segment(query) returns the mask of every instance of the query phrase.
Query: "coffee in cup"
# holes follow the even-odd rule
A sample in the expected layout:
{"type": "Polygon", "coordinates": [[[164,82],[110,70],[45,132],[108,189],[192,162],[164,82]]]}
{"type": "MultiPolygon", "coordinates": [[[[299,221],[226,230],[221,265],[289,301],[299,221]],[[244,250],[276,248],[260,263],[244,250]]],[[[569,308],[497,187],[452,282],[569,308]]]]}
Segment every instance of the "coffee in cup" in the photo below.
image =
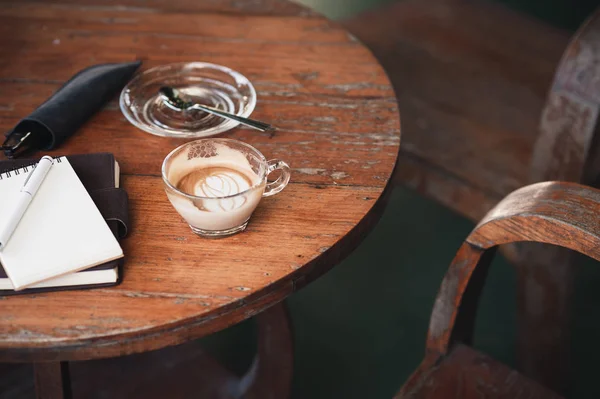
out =
{"type": "Polygon", "coordinates": [[[185,144],[177,148],[166,157],[163,163],[162,173],[168,198],[177,211],[187,222],[195,233],[203,236],[218,237],[233,234],[244,230],[252,214],[262,197],[276,194],[286,186],[290,177],[289,167],[285,162],[277,160],[267,161],[261,153],[249,145],[239,141],[227,139],[202,139],[185,144]],[[267,182],[267,175],[278,169],[282,171],[280,177],[272,183],[267,182]]]}

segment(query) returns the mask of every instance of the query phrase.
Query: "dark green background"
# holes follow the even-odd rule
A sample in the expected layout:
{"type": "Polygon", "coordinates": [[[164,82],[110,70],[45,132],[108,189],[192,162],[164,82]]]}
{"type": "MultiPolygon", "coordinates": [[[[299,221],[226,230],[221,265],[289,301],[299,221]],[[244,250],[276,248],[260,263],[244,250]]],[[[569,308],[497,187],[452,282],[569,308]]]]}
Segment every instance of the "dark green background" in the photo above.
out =
{"type": "MultiPolygon", "coordinates": [[[[460,244],[474,226],[471,222],[407,189],[397,188],[381,221],[373,232],[353,254],[329,273],[288,300],[294,325],[296,352],[293,398],[302,398],[391,398],[422,359],[425,335],[434,298],[447,267],[460,244]]],[[[573,324],[574,383],[570,398],[600,398],[600,389],[595,380],[599,368],[595,360],[600,353],[597,339],[600,335],[600,276],[596,262],[586,262],[578,272],[576,295],[576,311],[573,324]]],[[[515,270],[500,258],[492,266],[479,311],[475,346],[510,365],[514,364],[515,320],[515,270]]],[[[538,0],[532,1],[505,0],[504,3],[559,27],[575,29],[598,2],[591,0],[567,1],[538,0]]],[[[241,372],[250,362],[255,346],[252,320],[205,339],[206,347],[224,360],[233,369],[241,372]]],[[[390,0],[302,0],[331,18],[343,18],[390,0]]]]}
{"type": "MultiPolygon", "coordinates": [[[[589,15],[598,3],[596,0],[497,0],[497,2],[503,3],[513,8],[527,13],[554,25],[571,29],[575,29],[584,18],[589,15]]],[[[297,2],[307,5],[317,10],[332,19],[341,19],[350,17],[364,10],[384,4],[394,2],[394,0],[297,0],[297,2]]],[[[425,2],[429,0],[420,0],[425,2]]]]}

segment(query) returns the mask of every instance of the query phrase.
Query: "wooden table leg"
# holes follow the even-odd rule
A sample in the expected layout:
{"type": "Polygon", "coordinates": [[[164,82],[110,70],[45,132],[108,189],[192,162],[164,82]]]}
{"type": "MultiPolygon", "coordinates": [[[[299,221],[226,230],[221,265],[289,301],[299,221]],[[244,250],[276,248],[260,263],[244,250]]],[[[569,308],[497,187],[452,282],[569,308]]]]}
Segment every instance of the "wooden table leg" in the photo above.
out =
{"type": "Polygon", "coordinates": [[[34,363],[34,374],[36,393],[36,399],[72,399],[68,362],[53,362],[51,363],[34,363]]]}
{"type": "MultiPolygon", "coordinates": [[[[255,316],[258,334],[258,350],[250,370],[242,377],[235,375],[205,353],[200,342],[192,341],[186,344],[128,356],[88,361],[73,362],[72,367],[73,383],[72,385],[68,362],[34,363],[36,398],[41,399],[72,399],[72,387],[78,397],[87,398],[109,397],[114,398],[163,398],[168,397],[270,399],[285,399],[290,397],[293,368],[293,343],[291,323],[287,308],[284,303],[280,303],[255,316]]],[[[13,379],[20,387],[31,383],[30,374],[26,371],[13,379]]],[[[23,395],[10,396],[18,399],[23,395]]]]}
{"type": "Polygon", "coordinates": [[[293,368],[293,341],[291,324],[287,306],[282,302],[264,311],[255,317],[258,325],[258,352],[251,368],[245,376],[240,380],[240,390],[245,399],[284,399],[290,397],[293,368]]]}
{"type": "Polygon", "coordinates": [[[570,383],[570,334],[572,299],[574,279],[574,262],[577,255],[565,248],[535,243],[523,244],[524,256],[517,266],[518,277],[517,284],[517,355],[518,365],[521,372],[560,393],[565,393],[570,383]]]}

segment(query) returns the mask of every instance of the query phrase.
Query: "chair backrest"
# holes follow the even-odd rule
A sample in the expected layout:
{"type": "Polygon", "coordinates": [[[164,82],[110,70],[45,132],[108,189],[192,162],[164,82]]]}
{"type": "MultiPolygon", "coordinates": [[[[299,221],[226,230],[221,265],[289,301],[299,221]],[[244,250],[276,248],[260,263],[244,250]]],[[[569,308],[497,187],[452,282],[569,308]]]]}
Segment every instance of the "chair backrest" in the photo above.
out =
{"type": "MultiPolygon", "coordinates": [[[[600,186],[600,135],[596,134],[599,126],[600,100],[600,6],[577,31],[564,52],[555,74],[541,117],[538,136],[531,160],[529,181],[533,183],[551,180],[557,180],[577,182],[596,187],[600,186]]],[[[566,392],[570,383],[570,329],[569,324],[574,275],[572,265],[576,260],[571,251],[561,248],[535,244],[522,244],[502,248],[518,269],[517,290],[517,361],[520,371],[558,392],[566,392]]]]}
{"type": "Polygon", "coordinates": [[[595,143],[594,137],[598,124],[600,109],[600,6],[578,30],[565,51],[555,74],[540,121],[539,134],[533,153],[530,174],[530,182],[557,180],[572,181],[592,185],[600,183],[597,179],[600,171],[600,151],[595,143]]]}
{"type": "Polygon", "coordinates": [[[460,248],[444,278],[436,300],[430,321],[426,347],[428,356],[432,355],[437,356],[445,355],[456,340],[471,345],[477,304],[489,266],[498,245],[526,241],[553,244],[574,250],[600,261],[600,190],[573,183],[557,182],[547,182],[530,185],[511,193],[486,215],[471,233],[460,248]]]}

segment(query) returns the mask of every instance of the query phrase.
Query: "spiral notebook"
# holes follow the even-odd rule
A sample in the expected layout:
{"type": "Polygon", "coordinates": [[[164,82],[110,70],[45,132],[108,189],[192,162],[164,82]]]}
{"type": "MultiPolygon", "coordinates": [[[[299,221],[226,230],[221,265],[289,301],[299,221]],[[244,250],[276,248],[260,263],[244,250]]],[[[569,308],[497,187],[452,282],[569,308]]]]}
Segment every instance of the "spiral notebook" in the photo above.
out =
{"type": "MultiPolygon", "coordinates": [[[[88,268],[123,257],[123,253],[115,237],[66,157],[56,158],[54,164],[5,248],[0,251],[0,260],[15,289],[20,290],[53,278],[88,268]]],[[[0,223],[11,210],[14,199],[31,169],[29,166],[0,174],[0,223]]]]}

